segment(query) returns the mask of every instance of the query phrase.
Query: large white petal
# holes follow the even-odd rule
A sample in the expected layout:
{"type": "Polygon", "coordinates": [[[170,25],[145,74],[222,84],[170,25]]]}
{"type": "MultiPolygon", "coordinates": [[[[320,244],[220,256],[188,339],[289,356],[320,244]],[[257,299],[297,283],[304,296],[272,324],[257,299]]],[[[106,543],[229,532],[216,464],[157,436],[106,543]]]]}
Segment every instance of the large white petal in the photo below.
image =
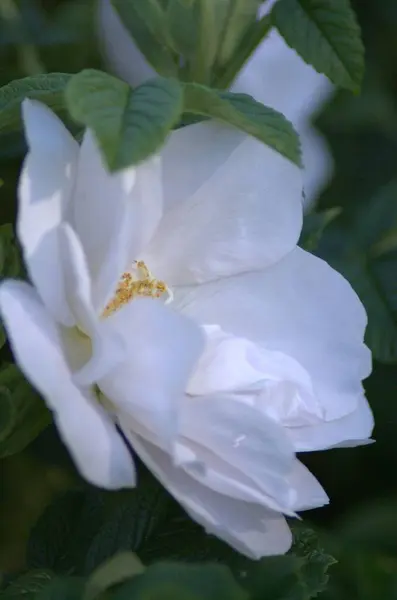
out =
{"type": "Polygon", "coordinates": [[[188,394],[201,396],[229,392],[235,393],[253,406],[257,406],[268,416],[283,426],[301,426],[321,422],[324,413],[319,402],[314,393],[310,376],[295,359],[281,352],[268,349],[252,341],[225,333],[218,326],[204,326],[206,337],[205,349],[196,367],[187,387],[188,394]]]}
{"type": "Polygon", "coordinates": [[[240,146],[246,138],[245,134],[235,128],[226,125],[212,120],[184,127],[174,131],[169,137],[161,153],[163,168],[164,209],[166,213],[191,197],[228,161],[234,150],[240,146]]]}
{"type": "Polygon", "coordinates": [[[281,554],[285,553],[291,546],[292,536],[284,517],[279,513],[266,509],[260,505],[234,499],[218,493],[197,482],[181,469],[174,466],[171,461],[169,455],[148,442],[130,432],[125,432],[134,449],[140,456],[147,466],[183,507],[193,519],[203,526],[207,532],[215,535],[229,544],[242,553],[254,559],[258,559],[263,556],[281,554]]]}
{"type": "Polygon", "coordinates": [[[60,227],[59,238],[66,297],[70,310],[80,330],[90,338],[92,353],[87,363],[74,373],[74,381],[81,385],[91,385],[99,378],[104,376],[116,364],[122,360],[124,353],[124,346],[121,336],[116,334],[111,336],[105,335],[102,330],[100,322],[92,304],[90,276],[83,249],[74,231],[67,223],[60,227]]]}
{"type": "Polygon", "coordinates": [[[93,484],[110,489],[133,486],[135,482],[135,473],[132,459],[122,439],[117,433],[114,425],[98,403],[89,389],[78,388],[73,382],[70,370],[63,353],[61,332],[44,307],[34,289],[26,283],[8,280],[0,286],[0,308],[14,354],[18,364],[27,378],[43,396],[52,411],[61,436],[68,448],[82,474],[93,484]]]}
{"type": "Polygon", "coordinates": [[[123,271],[130,267],[152,235],[157,226],[162,210],[161,181],[161,165],[158,157],[153,158],[136,168],[132,167],[114,174],[109,173],[103,162],[96,142],[91,132],[87,130],[82,144],[71,218],[72,225],[83,245],[93,282],[93,300],[98,310],[103,309],[112,294],[123,271]]]}
{"type": "Polygon", "coordinates": [[[73,318],[66,304],[63,285],[58,242],[58,228],[64,219],[71,196],[74,183],[78,156],[78,145],[58,118],[44,105],[34,100],[25,100],[23,104],[23,115],[25,130],[29,151],[24,163],[20,178],[18,192],[19,201],[17,225],[17,233],[22,246],[25,261],[31,278],[48,309],[58,321],[66,325],[73,325],[73,318]]]}
{"type": "Polygon", "coordinates": [[[190,320],[164,306],[161,302],[154,299],[137,298],[103,321],[102,329],[109,336],[118,335],[123,339],[125,350],[124,360],[97,382],[101,390],[117,408],[129,414],[169,444],[177,429],[178,406],[195,363],[198,359],[203,347],[203,341],[200,329],[190,320]]]}
{"type": "Polygon", "coordinates": [[[280,262],[263,272],[248,274],[214,283],[176,290],[175,303],[183,313],[195,318],[199,323],[220,325],[224,331],[262,343],[270,350],[278,350],[296,359],[311,376],[314,390],[324,411],[326,420],[338,419],[356,409],[358,398],[362,392],[361,380],[369,375],[371,368],[371,355],[363,340],[366,323],[366,315],[363,306],[347,281],[323,261],[297,247],[280,262]]]}
{"type": "Polygon", "coordinates": [[[230,395],[226,396],[201,397],[187,398],[181,407],[180,433],[182,437],[201,445],[242,472],[263,492],[273,500],[267,506],[285,512],[291,512],[291,504],[290,489],[286,478],[293,469],[294,459],[293,448],[283,428],[251,406],[247,405],[230,395]]]}
{"type": "Polygon", "coordinates": [[[277,30],[273,29],[245,65],[232,86],[232,91],[251,95],[259,101],[276,109],[281,112],[296,125],[306,122],[332,92],[333,86],[325,76],[316,72],[313,67],[304,62],[296,52],[288,46],[277,30]]]}
{"type": "Polygon", "coordinates": [[[310,427],[299,427],[289,428],[287,432],[297,452],[314,451],[337,447],[352,447],[369,443],[374,426],[374,418],[370,407],[364,395],[362,393],[358,399],[358,404],[355,410],[341,418],[326,422],[316,424],[310,427]]]}
{"type": "MultiPolygon", "coordinates": [[[[304,62],[296,52],[288,46],[278,32],[274,28],[246,64],[232,86],[232,91],[251,95],[264,104],[272,107],[284,114],[294,125],[301,139],[304,167],[304,190],[307,204],[311,204],[331,178],[333,170],[333,162],[330,150],[325,140],[314,128],[311,124],[314,115],[332,94],[334,87],[325,76],[316,72],[311,66],[304,62]]],[[[268,1],[264,6],[264,12],[270,8],[268,1]]]]}
{"type": "Polygon", "coordinates": [[[300,461],[296,460],[294,463],[294,469],[288,478],[288,482],[291,487],[294,500],[291,507],[296,511],[303,511],[324,506],[330,501],[325,491],[318,481],[300,461]]]}
{"type": "MultiPolygon", "coordinates": [[[[181,285],[212,280],[264,268],[278,261],[295,246],[300,234],[302,222],[302,189],[301,172],[297,167],[276,152],[252,138],[245,137],[229,157],[197,191],[166,214],[144,256],[154,273],[172,285],[181,285]]],[[[217,144],[223,145],[223,137],[222,136],[200,154],[198,164],[210,163],[217,144]]],[[[190,135],[190,144],[195,145],[195,125],[183,129],[186,136],[190,135]]],[[[174,155],[175,164],[180,168],[181,155],[174,155]]],[[[189,168],[200,168],[194,163],[190,163],[189,168]]]]}

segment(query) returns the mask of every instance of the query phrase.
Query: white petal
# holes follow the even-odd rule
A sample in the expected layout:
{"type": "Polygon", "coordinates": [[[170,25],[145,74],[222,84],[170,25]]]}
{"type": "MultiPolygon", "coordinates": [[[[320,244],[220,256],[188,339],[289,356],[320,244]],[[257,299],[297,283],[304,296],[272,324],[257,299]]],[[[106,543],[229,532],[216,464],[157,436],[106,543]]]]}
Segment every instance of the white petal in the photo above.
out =
{"type": "Polygon", "coordinates": [[[181,407],[180,434],[183,438],[202,446],[246,475],[254,485],[270,498],[267,506],[284,512],[291,512],[290,499],[290,490],[286,479],[293,468],[294,460],[294,451],[283,428],[254,408],[231,396],[222,396],[186,398],[181,407]]]}
{"type": "Polygon", "coordinates": [[[302,149],[304,168],[304,187],[305,199],[304,203],[306,212],[332,179],[334,170],[334,165],[332,156],[326,140],[313,126],[302,124],[299,129],[299,133],[302,149]]]}
{"type": "Polygon", "coordinates": [[[319,422],[323,417],[323,411],[314,393],[311,378],[298,362],[284,353],[270,350],[249,340],[225,333],[218,326],[204,326],[206,337],[206,345],[187,387],[187,393],[194,395],[210,395],[215,393],[234,392],[251,404],[258,407],[268,416],[283,426],[301,426],[319,422]]]}
{"type": "Polygon", "coordinates": [[[352,447],[369,443],[374,426],[374,419],[370,406],[362,393],[358,400],[358,404],[355,410],[343,417],[330,421],[317,424],[310,427],[301,427],[291,428],[287,430],[289,436],[297,452],[314,451],[337,447],[352,447]]]}
{"type": "Polygon", "coordinates": [[[72,224],[83,245],[93,282],[93,300],[98,311],[104,308],[109,298],[112,294],[123,271],[130,267],[152,235],[157,226],[162,210],[161,181],[161,165],[158,158],[153,158],[137,168],[129,168],[115,174],[110,174],[104,165],[100,152],[91,132],[87,130],[81,148],[77,179],[73,204],[72,224]]]}
{"type": "MultiPolygon", "coordinates": [[[[235,499],[258,504],[270,509],[283,512],[291,516],[295,516],[295,511],[285,506],[281,508],[280,503],[263,491],[264,486],[260,487],[250,478],[250,474],[242,471],[229,462],[221,458],[206,446],[198,444],[186,438],[181,438],[174,448],[173,457],[174,466],[181,468],[194,479],[209,489],[235,499]]],[[[205,432],[202,440],[205,445],[205,432]]],[[[150,442],[150,438],[144,436],[150,442]]]]}
{"type": "Polygon", "coordinates": [[[161,152],[163,171],[164,207],[166,213],[194,195],[228,160],[233,152],[246,138],[245,134],[235,128],[223,124],[215,121],[207,121],[175,130],[170,136],[161,152]]]}
{"type": "Polygon", "coordinates": [[[296,359],[309,374],[312,380],[314,391],[324,411],[326,420],[337,419],[355,410],[358,398],[362,391],[361,381],[370,374],[372,357],[363,342],[366,316],[363,306],[347,281],[323,261],[298,248],[277,264],[261,273],[253,273],[215,283],[175,291],[175,304],[184,313],[202,323],[218,324],[223,330],[264,344],[268,349],[280,351],[296,359]]]}
{"type": "Polygon", "coordinates": [[[61,273],[58,240],[58,227],[64,219],[71,196],[75,177],[78,154],[78,145],[61,122],[50,109],[38,102],[26,99],[23,104],[23,116],[27,141],[29,149],[20,177],[18,193],[19,199],[17,230],[30,276],[48,309],[57,320],[66,325],[73,325],[73,319],[66,305],[61,273]]]}
{"type": "Polygon", "coordinates": [[[231,88],[234,92],[249,94],[261,102],[272,107],[281,112],[295,124],[305,121],[311,116],[332,92],[333,86],[325,76],[316,72],[313,67],[304,62],[295,51],[288,46],[278,32],[273,29],[246,64],[231,88]]]}
{"type": "Polygon", "coordinates": [[[288,478],[288,482],[293,492],[294,501],[291,505],[295,511],[303,511],[324,506],[330,501],[326,493],[318,481],[302,463],[296,460],[294,464],[294,470],[288,478]]]}
{"type": "Polygon", "coordinates": [[[135,485],[135,473],[132,460],[126,447],[111,421],[89,391],[78,388],[73,382],[70,370],[63,352],[60,331],[45,309],[33,288],[25,283],[13,281],[7,281],[0,286],[0,307],[16,360],[27,378],[43,396],[53,414],[63,440],[68,447],[80,471],[91,483],[110,489],[135,485]]]}
{"type": "Polygon", "coordinates": [[[282,514],[268,510],[257,504],[236,500],[215,492],[195,481],[181,469],[174,467],[168,455],[149,443],[134,435],[129,432],[128,437],[134,449],[152,472],[184,508],[192,518],[204,527],[207,532],[215,535],[229,544],[240,552],[253,559],[258,559],[264,556],[282,554],[289,550],[293,538],[282,514]]]}
{"type": "MultiPolygon", "coordinates": [[[[276,262],[295,246],[300,234],[302,222],[302,185],[300,169],[276,152],[252,138],[245,137],[231,155],[197,191],[165,215],[155,236],[144,256],[154,273],[172,286],[208,281],[266,267],[276,262]]],[[[221,135],[199,158],[200,163],[210,163],[217,144],[223,146],[223,139],[221,135]]],[[[185,136],[190,135],[190,144],[195,145],[195,126],[184,128],[185,136]]],[[[180,165],[181,157],[175,154],[176,164],[180,165]]]]}
{"type": "Polygon", "coordinates": [[[106,60],[113,71],[134,87],[138,85],[147,79],[155,77],[156,73],[146,60],[135,44],[124,25],[122,23],[117,13],[111,5],[110,0],[100,0],[99,5],[99,32],[106,60]]]}
{"type": "Polygon", "coordinates": [[[98,378],[103,376],[123,358],[123,345],[121,337],[116,335],[105,337],[102,332],[99,321],[92,305],[91,290],[91,282],[83,250],[77,237],[70,225],[65,224],[60,227],[59,240],[66,297],[71,313],[82,332],[89,336],[92,346],[92,355],[87,363],[73,375],[75,382],[81,385],[89,385],[94,383],[98,378]]]}
{"type": "MultiPolygon", "coordinates": [[[[295,51],[288,46],[278,32],[273,29],[242,69],[232,87],[232,91],[251,95],[261,102],[283,113],[293,124],[301,138],[304,167],[304,186],[307,205],[312,203],[331,178],[333,170],[333,162],[330,150],[325,139],[310,125],[313,116],[333,93],[334,87],[324,75],[318,73],[301,59],[295,51]]],[[[263,7],[264,13],[269,10],[269,1],[263,7]]]]}
{"type": "Polygon", "coordinates": [[[178,407],[193,367],[202,350],[203,344],[201,331],[193,322],[169,309],[158,300],[138,298],[133,301],[103,321],[103,331],[110,335],[118,334],[124,340],[125,350],[125,359],[98,382],[101,391],[120,409],[126,412],[169,443],[176,432],[178,407]]]}

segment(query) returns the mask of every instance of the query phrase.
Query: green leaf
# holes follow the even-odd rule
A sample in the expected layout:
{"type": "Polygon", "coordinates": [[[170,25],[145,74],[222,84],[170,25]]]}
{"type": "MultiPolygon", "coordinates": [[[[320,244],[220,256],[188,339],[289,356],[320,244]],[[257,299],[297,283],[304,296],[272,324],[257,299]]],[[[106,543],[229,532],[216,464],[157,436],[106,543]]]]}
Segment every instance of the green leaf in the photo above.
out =
{"type": "Polygon", "coordinates": [[[244,35],[250,26],[255,23],[258,10],[262,0],[232,0],[230,3],[228,18],[225,24],[224,33],[217,59],[218,64],[223,65],[227,63],[232,58],[244,35]]]}
{"type": "Polygon", "coordinates": [[[167,77],[177,76],[178,68],[176,60],[167,44],[166,30],[164,26],[166,22],[166,14],[157,0],[145,0],[145,2],[133,0],[112,0],[113,5],[117,11],[123,23],[133,38],[136,44],[147,60],[160,75],[167,77]]]}
{"type": "Polygon", "coordinates": [[[193,59],[197,42],[197,28],[196,13],[193,5],[191,6],[180,0],[169,0],[167,10],[166,19],[169,36],[169,41],[175,51],[186,59],[193,59]]]}
{"type": "Polygon", "coordinates": [[[94,600],[109,588],[121,583],[138,575],[144,572],[144,568],[138,557],[134,554],[130,552],[123,552],[114,556],[104,564],[99,567],[90,577],[87,582],[84,595],[83,600],[94,600]]]}
{"type": "Polygon", "coordinates": [[[86,554],[84,572],[89,573],[120,551],[132,551],[140,554],[141,549],[150,539],[159,523],[165,516],[168,506],[168,497],[162,486],[151,475],[140,477],[140,485],[133,491],[120,493],[116,496],[114,506],[107,514],[107,518],[92,539],[86,554]]]}
{"type": "Polygon", "coordinates": [[[143,574],[136,577],[131,581],[121,586],[113,596],[112,600],[145,600],[149,598],[155,600],[248,600],[248,595],[236,582],[228,568],[220,565],[206,565],[194,566],[181,563],[159,563],[148,568],[143,574]]]}
{"type": "Polygon", "coordinates": [[[348,279],[366,308],[368,319],[366,334],[366,341],[378,361],[389,363],[397,361],[397,280],[395,275],[397,271],[397,249],[390,241],[397,230],[397,182],[393,182],[380,190],[366,207],[357,210],[347,228],[340,218],[327,228],[321,240],[316,253],[348,279]]]}
{"type": "Polygon", "coordinates": [[[216,8],[213,0],[196,0],[197,8],[197,13],[196,20],[198,25],[197,30],[197,35],[196,46],[194,56],[192,63],[192,79],[199,83],[209,84],[211,80],[211,70],[216,58],[218,39],[218,25],[216,19],[216,8]]]}
{"type": "Polygon", "coordinates": [[[217,119],[234,126],[266,144],[296,164],[301,165],[300,143],[298,136],[290,122],[280,113],[256,101],[250,96],[243,94],[236,94],[214,90],[198,84],[189,83],[185,85],[185,112],[199,114],[217,119]]]}
{"type": "Polygon", "coordinates": [[[15,80],[0,88],[0,134],[20,129],[22,125],[21,120],[21,116],[20,105],[25,98],[29,98],[38,100],[46,104],[53,110],[58,113],[65,113],[64,95],[63,93],[71,75],[63,73],[51,73],[15,80]]]}
{"type": "Polygon", "coordinates": [[[1,600],[34,600],[39,592],[51,581],[53,576],[52,572],[46,569],[36,569],[23,574],[12,581],[4,591],[0,592],[0,596],[1,600]]]}
{"type": "Polygon", "coordinates": [[[246,584],[250,593],[250,600],[300,600],[302,591],[301,584],[299,580],[299,572],[302,567],[303,561],[295,556],[289,555],[285,556],[278,556],[265,558],[261,560],[257,567],[252,569],[249,579],[246,584]]]}
{"type": "Polygon", "coordinates": [[[183,96],[181,87],[177,81],[158,78],[148,81],[134,90],[120,80],[98,70],[85,70],[71,78],[66,90],[66,101],[72,117],[78,122],[93,130],[109,169],[115,171],[143,161],[157,150],[164,142],[169,132],[179,119],[182,109],[183,96]]]}
{"type": "Polygon", "coordinates": [[[59,574],[67,574],[71,572],[83,572],[86,553],[96,533],[103,524],[104,502],[104,493],[96,489],[89,489],[87,492],[71,491],[56,497],[43,513],[31,531],[27,547],[27,559],[29,564],[38,567],[46,566],[59,574]]]}
{"type": "Polygon", "coordinates": [[[32,388],[15,365],[7,365],[0,373],[0,388],[2,392],[3,399],[7,398],[7,402],[12,404],[12,410],[9,404],[9,416],[13,418],[8,424],[8,428],[4,431],[0,437],[0,457],[5,457],[20,452],[36,438],[51,422],[51,416],[44,403],[37,393],[32,388]]]}
{"type": "Polygon", "coordinates": [[[326,588],[328,581],[328,568],[336,563],[335,559],[322,548],[314,531],[298,525],[293,529],[294,537],[294,544],[292,548],[292,553],[302,561],[300,570],[298,576],[302,591],[302,595],[297,595],[297,600],[308,600],[315,597],[326,588]]]}
{"type": "Polygon", "coordinates": [[[326,75],[337,85],[357,92],[360,88],[364,70],[364,50],[360,35],[360,30],[353,11],[350,6],[349,0],[278,0],[272,10],[271,17],[274,24],[289,46],[295,49],[305,61],[313,66],[317,71],[326,75]]]}
{"type": "Polygon", "coordinates": [[[240,579],[240,583],[248,590],[251,600],[309,600],[316,597],[326,586],[328,579],[327,570],[335,562],[334,558],[325,552],[319,545],[317,537],[313,531],[297,527],[295,534],[295,541],[289,555],[266,557],[255,563],[245,571],[245,577],[240,579]]]}

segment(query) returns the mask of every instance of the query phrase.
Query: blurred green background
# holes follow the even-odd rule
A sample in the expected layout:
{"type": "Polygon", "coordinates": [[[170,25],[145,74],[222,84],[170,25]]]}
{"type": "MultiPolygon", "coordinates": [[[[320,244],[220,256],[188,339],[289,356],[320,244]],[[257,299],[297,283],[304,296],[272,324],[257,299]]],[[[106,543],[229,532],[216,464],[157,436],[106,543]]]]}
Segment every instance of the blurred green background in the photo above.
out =
{"type": "MultiPolygon", "coordinates": [[[[356,0],[353,4],[363,31],[367,68],[362,94],[356,97],[347,92],[337,92],[315,121],[328,140],[335,160],[335,177],[318,200],[317,208],[321,210],[336,206],[344,208],[341,215],[326,231],[317,252],[344,272],[359,289],[361,284],[347,264],[358,257],[357,231],[364,215],[383,213],[373,219],[373,235],[380,218],[392,225],[386,253],[380,252],[375,265],[370,255],[364,266],[381,296],[383,316],[376,306],[369,311],[370,325],[375,331],[370,338],[377,347],[373,373],[365,383],[367,395],[375,415],[375,444],[364,447],[304,455],[303,459],[325,487],[331,499],[330,507],[304,514],[304,520],[319,529],[327,549],[339,559],[339,564],[332,568],[330,588],[322,597],[332,599],[397,598],[397,360],[397,284],[397,139],[397,0],[356,0]]],[[[13,79],[44,71],[76,72],[85,67],[103,67],[95,33],[95,2],[88,0],[21,0],[17,3],[0,0],[0,86],[13,79]]],[[[25,564],[25,548],[31,526],[56,493],[75,486],[77,478],[54,429],[51,425],[24,451],[0,460],[0,571],[20,570],[25,564]]],[[[0,225],[14,221],[16,182],[24,150],[24,143],[21,134],[0,135],[0,177],[2,181],[0,209],[0,225]]],[[[10,360],[9,351],[5,345],[1,351],[3,360],[10,360]]]]}

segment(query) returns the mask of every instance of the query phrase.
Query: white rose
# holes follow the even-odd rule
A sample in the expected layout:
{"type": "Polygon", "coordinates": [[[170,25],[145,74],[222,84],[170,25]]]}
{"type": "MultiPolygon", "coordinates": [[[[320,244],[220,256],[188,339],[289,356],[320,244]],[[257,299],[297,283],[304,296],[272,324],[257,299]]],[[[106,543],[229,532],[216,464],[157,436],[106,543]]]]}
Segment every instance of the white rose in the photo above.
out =
{"type": "MultiPolygon", "coordinates": [[[[304,186],[306,206],[311,205],[330,180],[333,172],[333,161],[326,141],[312,125],[311,120],[333,93],[333,86],[326,77],[318,73],[308,65],[291,49],[274,28],[244,66],[231,89],[236,92],[249,94],[259,101],[281,112],[292,122],[300,137],[305,168],[304,175],[304,186]]],[[[136,86],[156,74],[138,49],[112,6],[110,0],[101,0],[98,9],[99,32],[105,57],[111,69],[131,85],[136,86]]],[[[261,9],[259,17],[269,12],[275,1],[267,1],[261,9]]]]}
{"type": "Polygon", "coordinates": [[[327,496],[317,481],[296,458],[295,452],[362,443],[370,434],[374,423],[360,383],[371,371],[370,355],[362,340],[367,319],[363,307],[347,282],[324,262],[296,247],[302,225],[301,176],[299,169],[276,152],[234,129],[208,122],[174,131],[160,156],[113,176],[105,170],[91,132],[86,132],[81,149],[51,111],[39,103],[25,101],[24,116],[29,153],[21,173],[17,229],[32,284],[7,280],[0,286],[0,306],[16,359],[24,372],[48,402],[62,436],[83,475],[93,483],[110,488],[135,485],[134,465],[115,423],[144,462],[197,522],[250,557],[286,552],[292,540],[284,516],[327,503],[327,496]]]}

